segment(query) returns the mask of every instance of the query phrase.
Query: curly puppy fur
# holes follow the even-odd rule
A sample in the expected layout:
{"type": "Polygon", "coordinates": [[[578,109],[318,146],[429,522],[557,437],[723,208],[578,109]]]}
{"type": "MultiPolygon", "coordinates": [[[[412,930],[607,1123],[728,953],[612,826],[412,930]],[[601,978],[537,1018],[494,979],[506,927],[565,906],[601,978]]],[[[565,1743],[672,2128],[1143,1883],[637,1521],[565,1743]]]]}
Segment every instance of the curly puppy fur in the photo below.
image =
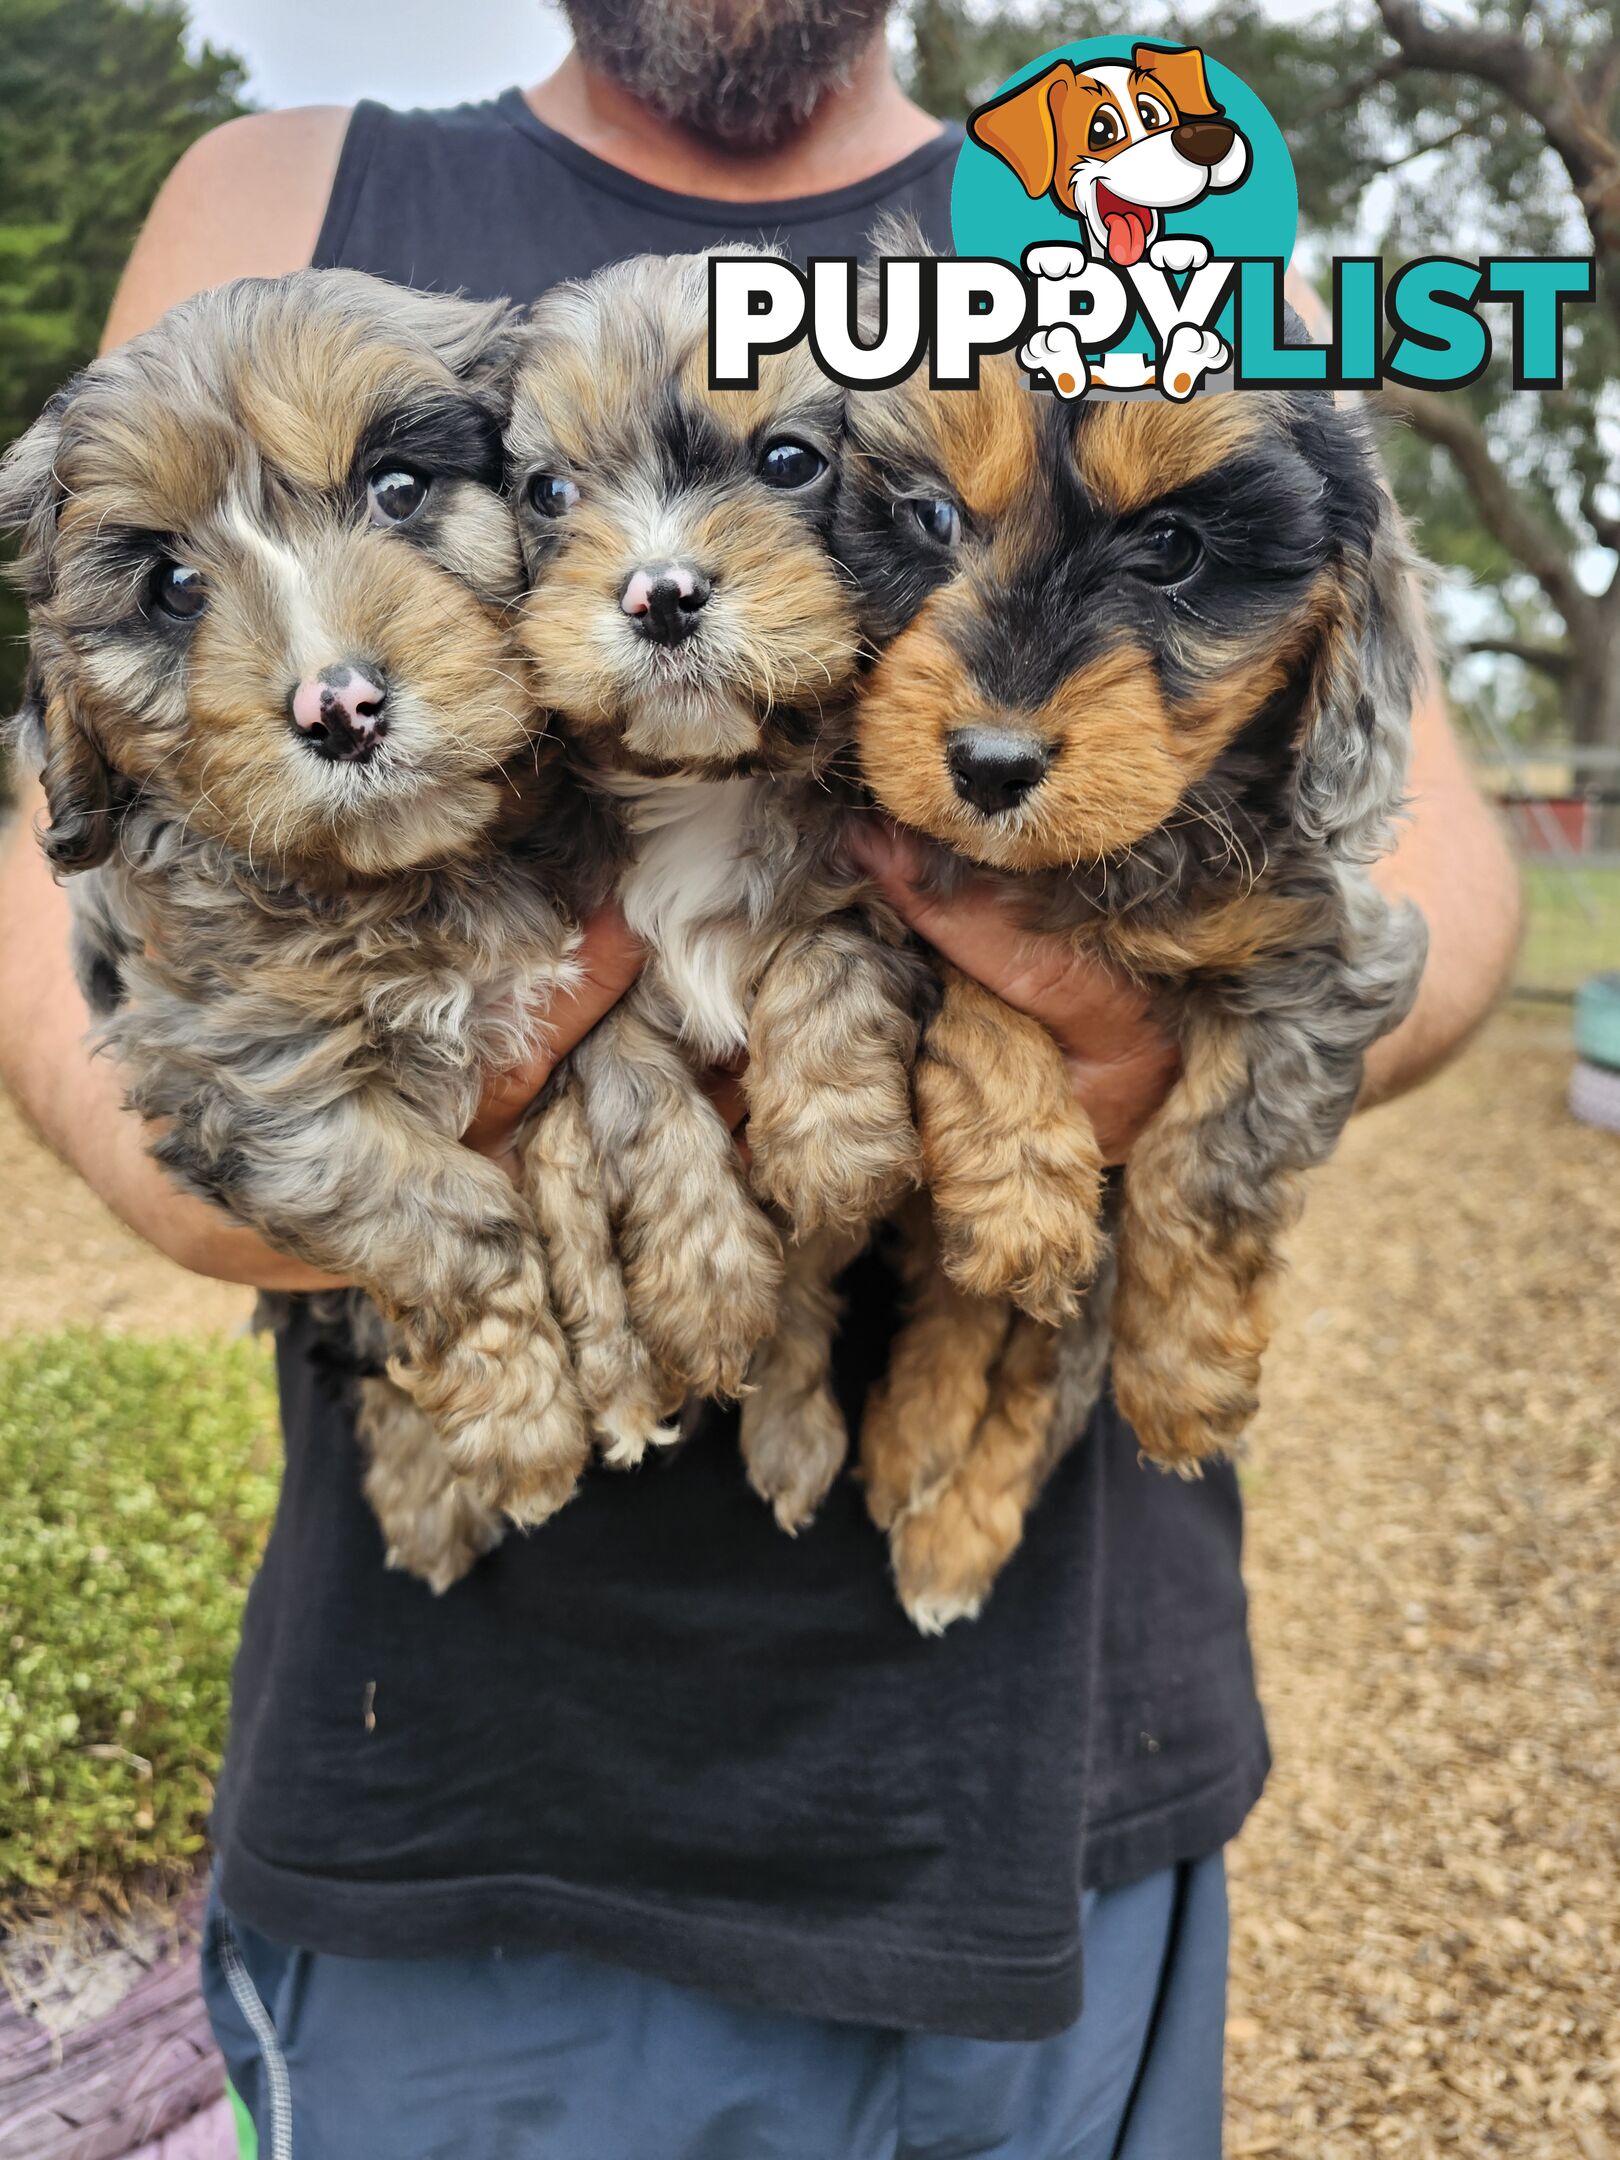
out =
{"type": "MultiPolygon", "coordinates": [[[[944,890],[987,875],[1015,894],[1031,928],[1057,932],[1148,986],[1182,1046],[1183,1077],[1133,1152],[1123,1185],[1112,1318],[1115,1393],[1151,1458],[1185,1473],[1236,1441],[1254,1412],[1280,1235],[1295,1211],[1298,1174],[1329,1154],[1358,1094],[1364,1050],[1408,1011],[1424,961],[1425,929],[1413,910],[1388,910],[1367,879],[1400,800],[1417,653],[1414,565],[1358,420],[1325,397],[1261,395],[1072,406],[1029,391],[1010,360],[995,360],[974,395],[932,391],[921,378],[852,398],[839,548],[860,579],[878,658],[856,716],[860,766],[882,806],[939,843],[929,873],[944,890]]],[[[1100,1257],[1100,1154],[1049,1037],[954,975],[918,1064],[918,1113],[944,1271],[961,1291],[1010,1299],[1045,1323],[1074,1312],[1100,1257]]],[[[977,1610],[1051,1458],[1029,1419],[1022,1447],[958,1420],[955,1466],[941,1466],[938,1423],[921,1466],[898,1456],[908,1419],[936,1420],[938,1383],[916,1343],[902,1345],[862,1450],[875,1513],[893,1529],[902,1598],[929,1624],[977,1610]]],[[[936,1330],[950,1293],[925,1280],[914,1325],[936,1330]]],[[[1097,1299],[1073,1325],[1095,1339],[1097,1299]]]]}
{"type": "Polygon", "coordinates": [[[516,372],[507,457],[531,588],[519,632],[537,686],[592,790],[612,802],[628,830],[618,898],[652,956],[637,985],[564,1064],[532,1135],[551,1261],[588,1405],[616,1460],[634,1460],[681,1397],[742,1392],[758,1346],[782,1323],[748,1383],[742,1430],[751,1477],[790,1528],[807,1518],[842,1459],[847,1441],[825,1377],[835,1269],[918,1174],[908,1078],[931,980],[914,950],[839,853],[842,790],[828,769],[846,737],[859,638],[853,590],[829,552],[841,453],[842,397],[801,350],[766,359],[757,390],[712,391],[707,382],[708,260],[636,259],[546,295],[525,324],[516,372]],[[753,1186],[700,1081],[705,1067],[746,1055],[753,1186]]]}
{"type": "Polygon", "coordinates": [[[313,273],[231,285],[193,300],[68,384],[0,469],[0,522],[22,528],[33,690],[23,727],[49,802],[45,851],[71,882],[80,977],[137,1112],[164,1125],[154,1152],[176,1177],[284,1250],[368,1291],[391,1327],[392,1373],[407,1397],[371,1419],[372,1485],[395,1553],[437,1583],[488,1536],[490,1509],[537,1522],[569,1496],[590,1438],[549,1293],[533,1212],[497,1168],[459,1145],[486,1071],[528,1053],[546,1000],[573,975],[573,903],[603,889],[609,859],[595,818],[540,729],[510,621],[524,582],[515,524],[502,492],[501,432],[513,329],[506,309],[408,293],[355,274],[313,273]],[[372,695],[346,736],[337,726],[357,674],[372,695]],[[444,1498],[448,1465],[469,1481],[466,1495],[444,1498]]]}

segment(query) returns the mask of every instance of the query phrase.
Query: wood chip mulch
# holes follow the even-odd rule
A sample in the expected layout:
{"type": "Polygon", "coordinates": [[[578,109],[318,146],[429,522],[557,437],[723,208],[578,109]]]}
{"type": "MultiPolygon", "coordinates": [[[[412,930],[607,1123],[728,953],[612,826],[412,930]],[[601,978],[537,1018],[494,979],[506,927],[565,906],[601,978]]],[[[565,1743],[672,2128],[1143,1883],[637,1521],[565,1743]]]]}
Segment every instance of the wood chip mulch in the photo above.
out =
{"type": "Polygon", "coordinates": [[[1248,1466],[1249,1566],[1262,1682],[1278,1763],[1273,1786],[1234,1854],[1229,2139],[1230,2160],[1361,2160],[1361,2155],[1508,2154],[1519,2160],[1620,2160],[1620,1140],[1574,1124],[1562,1103],[1571,1060],[1563,1025],[1509,1014],[1429,1089],[1358,1121],[1316,1188],[1302,1231],[1248,1466]]]}

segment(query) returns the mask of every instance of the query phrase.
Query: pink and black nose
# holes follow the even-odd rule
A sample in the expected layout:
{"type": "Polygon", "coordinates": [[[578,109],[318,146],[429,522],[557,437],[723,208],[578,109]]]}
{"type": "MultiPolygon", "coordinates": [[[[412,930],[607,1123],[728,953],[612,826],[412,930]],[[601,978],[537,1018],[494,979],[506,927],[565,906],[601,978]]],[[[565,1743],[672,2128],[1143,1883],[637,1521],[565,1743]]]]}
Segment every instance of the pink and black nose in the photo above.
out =
{"type": "Polygon", "coordinates": [[[639,565],[623,584],[619,604],[637,632],[654,643],[675,646],[692,633],[711,594],[711,581],[701,570],[685,562],[671,561],[639,565]]]}
{"type": "Polygon", "coordinates": [[[290,716],[297,732],[315,754],[330,762],[359,763],[366,761],[383,741],[388,729],[386,686],[380,671],[354,663],[340,663],[326,668],[297,684],[290,698],[290,716]]]}
{"type": "Polygon", "coordinates": [[[946,741],[946,760],[956,794],[987,817],[1015,810],[1046,776],[1052,759],[1049,746],[1028,735],[1009,730],[971,727],[953,732],[946,741]]]}

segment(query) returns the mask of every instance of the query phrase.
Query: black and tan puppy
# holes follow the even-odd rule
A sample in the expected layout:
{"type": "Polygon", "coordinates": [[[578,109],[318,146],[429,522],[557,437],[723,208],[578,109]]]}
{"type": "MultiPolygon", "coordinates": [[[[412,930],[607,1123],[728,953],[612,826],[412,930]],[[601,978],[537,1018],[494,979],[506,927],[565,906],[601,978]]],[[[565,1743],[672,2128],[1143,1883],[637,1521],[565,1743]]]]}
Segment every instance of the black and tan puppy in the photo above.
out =
{"type": "Polygon", "coordinates": [[[1280,1234],[1295,1210],[1299,1172],[1328,1155],[1356,1099],[1365,1049],[1408,1010],[1425,954],[1421,920],[1386,907],[1366,877],[1399,803],[1417,658],[1412,561],[1357,420],[1326,397],[1231,393],[1178,408],[1153,399],[1077,409],[1031,391],[1007,359],[986,362],[978,392],[933,391],[922,378],[852,399],[839,544],[862,586],[878,658],[857,713],[860,764],[881,806],[935,843],[928,872],[945,889],[985,875],[1016,895],[1024,917],[1150,987],[1182,1047],[1181,1080],[1131,1154],[1110,1252],[1099,1149],[1049,1035],[955,973],[917,1065],[918,1118],[943,1276],[918,1259],[917,1317],[869,1420],[862,1454],[873,1514],[891,1531],[902,1596],[925,1625],[974,1612],[1014,1544],[1055,1447],[1078,1426],[1066,1369],[1098,1377],[1107,1282],[1081,1311],[1087,1282],[1112,1275],[1113,1387],[1149,1456],[1184,1471],[1235,1442],[1254,1413],[1280,1234]]]}
{"type": "Polygon", "coordinates": [[[681,1397],[737,1394],[749,1377],[742,1436],[753,1481],[789,1526],[805,1519],[843,1458],[846,1435],[825,1381],[836,1267],[917,1174],[908,1082],[928,973],[839,851],[840,795],[825,768],[845,741],[858,646],[855,592],[830,555],[841,449],[842,395],[802,350],[765,358],[757,391],[708,387],[708,263],[695,257],[631,261],[544,297],[525,326],[507,445],[532,593],[519,632],[536,681],[593,792],[613,803],[627,830],[618,896],[651,957],[636,988],[568,1059],[538,1131],[553,1272],[586,1400],[617,1454],[633,1456],[681,1397]],[[762,1210],[726,1128],[699,1084],[704,1068],[746,1055],[753,1188],[776,1212],[762,1210]],[[780,1223],[794,1236],[784,1291],[780,1223]]]}
{"type": "Polygon", "coordinates": [[[562,805],[561,756],[544,741],[509,621],[524,580],[514,521],[501,489],[507,311],[405,292],[353,274],[313,273],[231,285],[193,300],[71,382],[0,468],[0,523],[21,527],[35,697],[24,731],[48,798],[47,854],[71,883],[81,977],[136,1109],[164,1126],[154,1152],[176,1177],[284,1250],[369,1292],[392,1328],[393,1374],[416,1407],[375,1421],[370,1488],[400,1559],[441,1582],[497,1531],[491,1508],[536,1521],[565,1499],[589,1450],[589,1431],[551,1307],[533,1210],[496,1167],[459,1145],[486,1070],[524,1054],[548,995],[571,975],[572,904],[606,873],[583,805],[562,805]],[[430,1446],[434,1427],[466,1486],[452,1489],[430,1446]]]}

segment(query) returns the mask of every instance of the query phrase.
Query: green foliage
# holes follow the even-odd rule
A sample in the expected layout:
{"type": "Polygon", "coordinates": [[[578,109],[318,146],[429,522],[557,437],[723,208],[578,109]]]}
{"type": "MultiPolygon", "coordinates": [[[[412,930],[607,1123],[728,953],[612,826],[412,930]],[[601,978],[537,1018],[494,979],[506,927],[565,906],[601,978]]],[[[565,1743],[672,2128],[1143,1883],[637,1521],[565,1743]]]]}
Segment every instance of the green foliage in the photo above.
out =
{"type": "MultiPolygon", "coordinates": [[[[206,45],[194,58],[185,48],[185,10],[178,4],[132,4],[132,0],[0,0],[0,451],[26,427],[52,390],[94,353],[122,265],[164,175],[199,134],[242,111],[243,63],[206,45]]],[[[0,602],[0,716],[14,709],[21,671],[22,611],[8,593],[0,602]]]]}
{"type": "Polygon", "coordinates": [[[1517,983],[1540,990],[1574,991],[1593,974],[1620,966],[1620,869],[1534,859],[1524,864],[1525,932],[1515,977],[1517,983]]]}
{"type": "Polygon", "coordinates": [[[229,1676],[243,1596],[273,1509],[275,1406],[267,1353],[258,1343],[149,1342],[74,1332],[0,1341],[0,1876],[0,1902],[112,1885],[146,1870],[177,1872],[198,1852],[225,1730],[229,1676]]]}

